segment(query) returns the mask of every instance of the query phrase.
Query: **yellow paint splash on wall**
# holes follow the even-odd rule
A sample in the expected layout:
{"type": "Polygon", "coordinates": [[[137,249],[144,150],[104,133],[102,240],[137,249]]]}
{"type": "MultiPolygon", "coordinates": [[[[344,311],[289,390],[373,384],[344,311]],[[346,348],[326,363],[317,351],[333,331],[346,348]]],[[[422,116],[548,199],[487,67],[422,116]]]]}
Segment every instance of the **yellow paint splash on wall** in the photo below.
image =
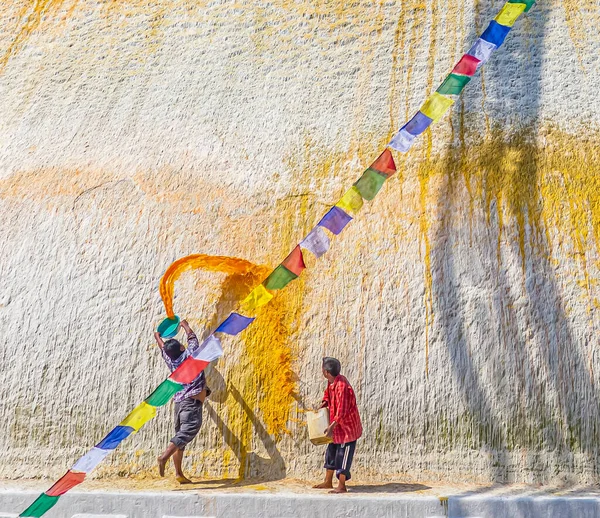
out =
{"type": "MultiPolygon", "coordinates": [[[[40,26],[44,18],[54,14],[62,8],[67,0],[26,0],[17,14],[18,25],[16,34],[7,49],[0,57],[0,72],[2,71],[12,56],[20,51],[30,37],[40,26]]],[[[79,0],[72,0],[70,13],[79,0]]]]}
{"type": "MultiPolygon", "coordinates": [[[[225,442],[237,457],[237,478],[244,478],[251,467],[250,455],[254,450],[255,436],[264,441],[273,441],[267,435],[275,435],[275,441],[288,432],[287,426],[297,390],[296,379],[292,366],[295,359],[295,353],[289,341],[291,324],[301,307],[289,305],[288,298],[295,291],[290,285],[286,290],[280,291],[270,303],[258,310],[256,322],[242,335],[243,348],[237,358],[227,364],[227,397],[225,401],[226,415],[221,424],[225,442]]],[[[222,297],[227,300],[243,298],[257,283],[264,279],[265,273],[263,266],[248,273],[230,275],[222,284],[222,297]]],[[[227,474],[232,467],[233,459],[230,455],[227,464],[227,474]]]]}
{"type": "MultiPolygon", "coordinates": [[[[433,291],[431,265],[431,232],[435,231],[429,219],[435,206],[445,203],[446,199],[436,199],[428,193],[432,190],[432,183],[453,177],[462,177],[465,187],[472,199],[471,219],[477,217],[477,206],[487,222],[491,222],[493,212],[498,226],[498,257],[500,262],[502,235],[508,240],[507,227],[514,225],[524,273],[528,251],[550,259],[557,245],[579,262],[589,290],[595,283],[588,275],[588,259],[594,248],[600,249],[600,158],[597,151],[600,131],[588,130],[587,135],[571,135],[552,127],[539,131],[543,135],[544,145],[537,144],[535,128],[525,128],[508,134],[499,129],[494,130],[479,144],[451,146],[442,156],[426,154],[418,169],[421,192],[421,231],[425,246],[424,258],[426,293],[425,305],[429,307],[429,293],[433,291]],[[552,242],[552,235],[567,236],[556,243],[552,242]]],[[[457,193],[445,193],[445,196],[455,197],[457,193]]],[[[427,311],[428,324],[430,316],[427,311]]]]}
{"type": "MultiPolygon", "coordinates": [[[[238,459],[238,478],[245,478],[249,465],[248,456],[252,451],[255,428],[264,426],[267,434],[271,434],[278,438],[288,432],[287,425],[297,389],[292,366],[295,356],[289,343],[290,323],[295,317],[295,312],[290,310],[285,291],[294,291],[289,288],[280,292],[269,304],[258,311],[256,322],[241,336],[243,347],[237,359],[227,363],[227,375],[228,395],[225,401],[226,416],[221,423],[224,440],[230,450],[224,457],[227,474],[232,466],[231,451],[238,459]]],[[[173,316],[173,304],[174,284],[183,272],[195,269],[228,274],[221,287],[221,300],[216,305],[241,299],[267,276],[270,269],[239,258],[194,254],[173,262],[161,280],[160,291],[168,315],[173,316]]]]}

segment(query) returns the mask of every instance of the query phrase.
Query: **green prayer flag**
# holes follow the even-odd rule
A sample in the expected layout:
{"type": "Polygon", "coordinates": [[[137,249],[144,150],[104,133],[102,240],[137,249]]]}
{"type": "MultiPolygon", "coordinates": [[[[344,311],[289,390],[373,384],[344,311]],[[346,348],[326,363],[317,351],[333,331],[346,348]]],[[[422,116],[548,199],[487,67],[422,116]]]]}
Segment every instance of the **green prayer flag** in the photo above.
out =
{"type": "Polygon", "coordinates": [[[508,0],[508,3],[522,3],[526,5],[525,12],[528,12],[533,6],[536,2],[536,0],[508,0]]]}
{"type": "Polygon", "coordinates": [[[31,517],[38,518],[42,516],[58,502],[59,496],[49,496],[44,493],[42,493],[28,508],[19,515],[21,517],[31,517]]]}
{"type": "Polygon", "coordinates": [[[364,199],[370,201],[374,198],[381,188],[386,179],[387,178],[374,170],[369,168],[363,174],[359,180],[354,184],[364,199]]]}
{"type": "Polygon", "coordinates": [[[263,283],[264,287],[269,290],[278,290],[283,288],[290,282],[298,277],[297,275],[290,271],[282,265],[279,265],[269,276],[263,283]]]}
{"type": "Polygon", "coordinates": [[[459,95],[462,91],[466,85],[471,79],[471,77],[465,75],[451,74],[447,76],[447,77],[440,87],[437,90],[437,92],[443,95],[459,95]]]}
{"type": "Polygon", "coordinates": [[[159,407],[164,405],[168,403],[172,396],[183,388],[181,384],[175,382],[169,379],[165,379],[146,400],[146,403],[155,407],[159,407]]]}

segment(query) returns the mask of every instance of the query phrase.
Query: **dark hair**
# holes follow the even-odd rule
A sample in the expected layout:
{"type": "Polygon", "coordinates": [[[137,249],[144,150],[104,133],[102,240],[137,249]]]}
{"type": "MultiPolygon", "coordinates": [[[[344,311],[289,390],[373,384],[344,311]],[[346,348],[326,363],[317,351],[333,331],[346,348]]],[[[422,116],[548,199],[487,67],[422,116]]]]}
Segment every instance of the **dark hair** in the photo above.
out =
{"type": "Polygon", "coordinates": [[[164,344],[164,350],[167,355],[172,360],[177,360],[182,353],[182,345],[178,340],[174,339],[168,339],[164,344]]]}
{"type": "Polygon", "coordinates": [[[322,366],[324,370],[330,374],[335,377],[339,375],[341,370],[341,363],[337,359],[329,357],[324,357],[322,366]]]}

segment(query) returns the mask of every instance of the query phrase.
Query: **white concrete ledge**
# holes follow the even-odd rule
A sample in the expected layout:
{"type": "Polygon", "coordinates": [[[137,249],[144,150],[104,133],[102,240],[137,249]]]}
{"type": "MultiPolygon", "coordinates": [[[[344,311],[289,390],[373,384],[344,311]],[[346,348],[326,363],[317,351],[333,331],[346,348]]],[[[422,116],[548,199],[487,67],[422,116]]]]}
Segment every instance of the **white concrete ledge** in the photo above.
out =
{"type": "MultiPolygon", "coordinates": [[[[92,491],[88,492],[72,492],[63,496],[55,507],[46,514],[47,518],[259,518],[343,518],[347,517],[392,518],[600,518],[600,497],[516,496],[451,496],[447,499],[434,496],[404,495],[362,495],[352,494],[340,496],[286,493],[219,493],[203,494],[191,491],[151,492],[113,492],[92,491]]],[[[0,516],[11,516],[22,511],[34,500],[38,493],[30,491],[0,491],[0,516]]]]}

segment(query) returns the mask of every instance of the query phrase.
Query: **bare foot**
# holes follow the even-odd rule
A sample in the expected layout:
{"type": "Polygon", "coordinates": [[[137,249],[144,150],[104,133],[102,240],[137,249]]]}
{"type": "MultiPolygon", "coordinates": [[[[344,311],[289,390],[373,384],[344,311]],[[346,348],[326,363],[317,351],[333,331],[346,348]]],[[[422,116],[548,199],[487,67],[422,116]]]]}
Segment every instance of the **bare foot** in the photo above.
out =
{"type": "Polygon", "coordinates": [[[166,460],[164,460],[160,457],[157,458],[157,459],[160,477],[164,477],[165,472],[166,460]]]}
{"type": "Polygon", "coordinates": [[[180,476],[176,476],[176,480],[181,484],[191,484],[192,482],[192,481],[183,475],[178,475],[180,476]]]}
{"type": "Polygon", "coordinates": [[[346,493],[347,491],[346,487],[339,487],[339,486],[337,487],[328,493],[335,494],[339,494],[346,493]]]}
{"type": "Polygon", "coordinates": [[[313,486],[314,489],[332,489],[333,487],[332,483],[323,482],[323,483],[318,484],[313,486]]]}

